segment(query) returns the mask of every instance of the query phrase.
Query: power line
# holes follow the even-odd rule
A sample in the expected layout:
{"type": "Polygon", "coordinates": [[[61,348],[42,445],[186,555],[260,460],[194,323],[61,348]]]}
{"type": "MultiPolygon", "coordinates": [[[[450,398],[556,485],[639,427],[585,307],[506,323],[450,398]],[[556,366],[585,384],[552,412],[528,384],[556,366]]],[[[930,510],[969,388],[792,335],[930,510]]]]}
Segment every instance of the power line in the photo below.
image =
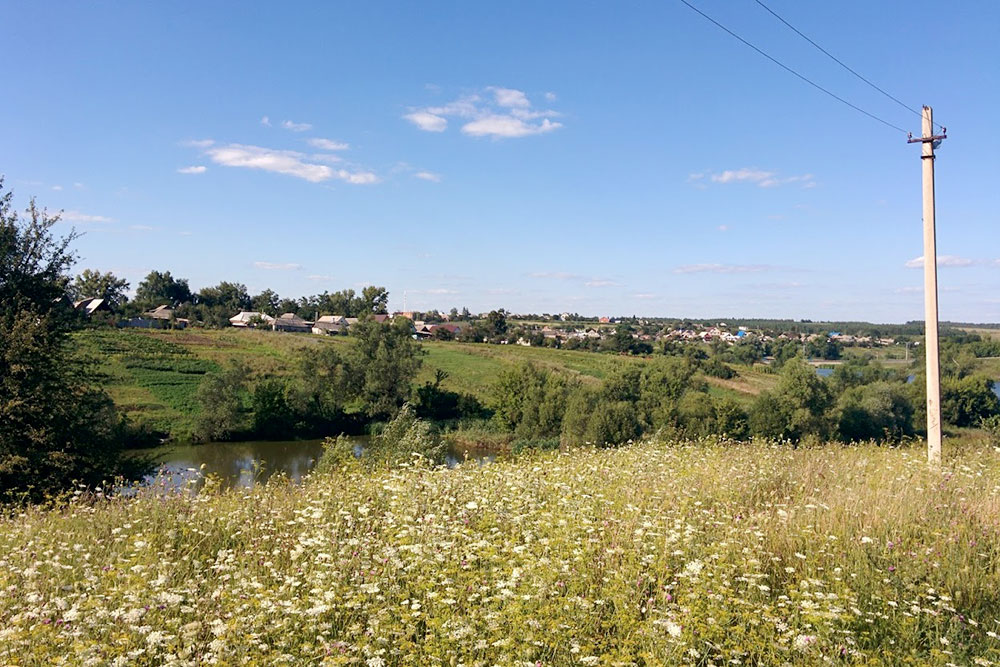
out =
{"type": "MultiPolygon", "coordinates": [[[[851,73],[865,83],[902,107],[913,113],[919,117],[923,114],[915,108],[908,105],[895,97],[847,65],[803,33],[785,19],[770,8],[761,0],[755,0],[755,2],[797,34],[846,70],[851,73]]],[[[939,124],[934,123],[939,127],[944,127],[939,124]]]]}
{"type": "Polygon", "coordinates": [[[902,133],[908,134],[907,131],[855,105],[806,77],[773,57],[703,12],[686,0],[679,1],[730,35],[791,74],[831,97],[866,116],[902,133]]]}

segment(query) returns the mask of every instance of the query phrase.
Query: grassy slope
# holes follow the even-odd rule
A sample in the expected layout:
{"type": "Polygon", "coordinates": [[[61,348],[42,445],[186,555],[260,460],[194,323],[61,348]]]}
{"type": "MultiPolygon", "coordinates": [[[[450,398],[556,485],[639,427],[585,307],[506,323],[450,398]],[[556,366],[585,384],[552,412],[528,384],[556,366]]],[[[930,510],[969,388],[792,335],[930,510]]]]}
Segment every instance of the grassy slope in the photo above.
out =
{"type": "Polygon", "coordinates": [[[321,664],[646,665],[995,664],[1000,658],[997,630],[1000,619],[1000,470],[992,448],[951,450],[941,470],[927,469],[922,450],[873,446],[794,449],[761,445],[647,443],[615,450],[578,450],[455,469],[344,470],[318,474],[299,487],[280,483],[222,493],[103,501],[85,497],[56,510],[33,508],[0,519],[0,664],[121,664],[321,664]]]}
{"type": "MultiPolygon", "coordinates": [[[[113,399],[133,418],[182,439],[191,434],[198,408],[194,393],[204,375],[237,360],[246,363],[258,374],[281,377],[294,369],[296,353],[303,348],[321,345],[351,345],[347,337],[322,337],[306,334],[278,334],[266,331],[216,330],[164,331],[99,329],[81,332],[74,337],[81,350],[98,361],[98,367],[106,376],[106,386],[113,399]]],[[[452,390],[468,393],[484,401],[488,399],[491,385],[500,371],[512,364],[527,361],[596,384],[609,373],[625,364],[642,363],[639,359],[583,352],[524,347],[515,345],[493,346],[432,341],[422,344],[426,352],[417,383],[433,380],[435,370],[442,369],[449,374],[443,385],[452,390]]]]}

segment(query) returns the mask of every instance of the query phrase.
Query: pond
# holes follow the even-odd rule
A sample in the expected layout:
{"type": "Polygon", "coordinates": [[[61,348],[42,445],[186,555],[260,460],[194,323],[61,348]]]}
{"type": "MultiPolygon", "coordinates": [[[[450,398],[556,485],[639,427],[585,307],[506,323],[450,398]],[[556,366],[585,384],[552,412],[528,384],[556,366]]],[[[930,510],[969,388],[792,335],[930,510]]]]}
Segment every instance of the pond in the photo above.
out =
{"type": "MultiPolygon", "coordinates": [[[[181,489],[189,485],[197,489],[203,485],[205,476],[211,474],[220,478],[223,488],[246,487],[265,482],[275,474],[284,473],[291,481],[298,482],[312,469],[322,453],[322,440],[215,442],[195,445],[187,444],[167,445],[150,449],[136,450],[134,454],[152,457],[158,464],[157,471],[144,479],[144,486],[162,486],[171,490],[181,489]]],[[[468,450],[469,459],[481,463],[491,462],[498,456],[495,452],[468,450]]],[[[465,460],[465,452],[449,451],[446,462],[450,468],[465,460]]],[[[359,455],[367,442],[367,437],[356,437],[356,451],[359,455]]]]}

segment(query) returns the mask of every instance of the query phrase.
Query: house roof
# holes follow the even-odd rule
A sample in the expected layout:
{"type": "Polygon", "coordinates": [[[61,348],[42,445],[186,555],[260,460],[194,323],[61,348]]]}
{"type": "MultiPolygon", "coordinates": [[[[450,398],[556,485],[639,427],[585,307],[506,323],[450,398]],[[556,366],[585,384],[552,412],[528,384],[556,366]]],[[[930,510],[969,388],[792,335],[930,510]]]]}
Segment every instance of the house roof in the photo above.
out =
{"type": "Polygon", "coordinates": [[[232,323],[246,323],[255,318],[259,318],[268,323],[274,322],[274,318],[264,313],[253,311],[242,311],[228,320],[232,323]]]}
{"type": "Polygon", "coordinates": [[[313,324],[303,319],[294,313],[284,313],[274,322],[276,325],[295,326],[307,327],[313,324]]]}
{"type": "Polygon", "coordinates": [[[337,324],[343,324],[347,323],[347,318],[341,315],[325,315],[320,317],[316,322],[318,324],[322,323],[337,324]]]}
{"type": "Polygon", "coordinates": [[[144,313],[145,316],[155,319],[172,319],[174,310],[168,305],[160,305],[153,309],[144,313]]]}
{"type": "Polygon", "coordinates": [[[106,301],[102,298],[93,297],[89,297],[76,302],[73,305],[74,309],[84,311],[88,316],[103,307],[107,309],[106,301]]]}

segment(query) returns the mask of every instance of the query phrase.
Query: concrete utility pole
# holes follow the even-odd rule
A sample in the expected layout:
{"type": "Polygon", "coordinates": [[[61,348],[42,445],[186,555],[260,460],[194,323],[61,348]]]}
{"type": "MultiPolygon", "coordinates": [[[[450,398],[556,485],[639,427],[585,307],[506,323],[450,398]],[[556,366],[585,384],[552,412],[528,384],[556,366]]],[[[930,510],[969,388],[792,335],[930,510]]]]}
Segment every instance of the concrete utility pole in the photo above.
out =
{"type": "Polygon", "coordinates": [[[942,127],[942,135],[933,135],[932,108],[924,105],[922,115],[922,136],[918,139],[909,138],[907,143],[922,143],[923,220],[925,321],[926,392],[927,410],[927,446],[928,462],[933,465],[939,465],[941,461],[940,365],[939,361],[937,279],[935,214],[934,149],[946,136],[946,129],[942,127]]]}

